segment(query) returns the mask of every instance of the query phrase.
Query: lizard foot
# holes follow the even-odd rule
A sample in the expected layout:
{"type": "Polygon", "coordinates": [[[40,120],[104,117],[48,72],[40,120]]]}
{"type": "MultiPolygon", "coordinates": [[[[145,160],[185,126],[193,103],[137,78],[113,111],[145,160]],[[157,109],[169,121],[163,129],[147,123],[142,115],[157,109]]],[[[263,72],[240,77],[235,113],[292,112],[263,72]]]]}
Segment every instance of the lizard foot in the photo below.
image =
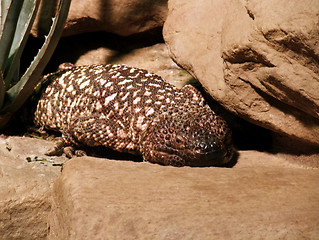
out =
{"type": "Polygon", "coordinates": [[[66,146],[66,145],[63,140],[60,140],[54,147],[54,148],[49,150],[45,155],[50,156],[61,156],[63,153],[67,156],[65,157],[71,158],[74,156],[78,157],[85,156],[87,155],[85,151],[84,150],[76,149],[72,146],[66,146]]]}
{"type": "Polygon", "coordinates": [[[85,151],[83,150],[78,149],[74,149],[74,147],[70,146],[66,146],[68,147],[64,147],[63,152],[65,153],[66,157],[71,158],[75,156],[76,157],[86,156],[87,155],[85,151]]]}
{"type": "Polygon", "coordinates": [[[63,154],[64,150],[64,145],[65,145],[63,141],[61,140],[62,141],[58,141],[56,145],[51,149],[47,152],[46,151],[45,155],[50,156],[61,156],[63,154]]]}

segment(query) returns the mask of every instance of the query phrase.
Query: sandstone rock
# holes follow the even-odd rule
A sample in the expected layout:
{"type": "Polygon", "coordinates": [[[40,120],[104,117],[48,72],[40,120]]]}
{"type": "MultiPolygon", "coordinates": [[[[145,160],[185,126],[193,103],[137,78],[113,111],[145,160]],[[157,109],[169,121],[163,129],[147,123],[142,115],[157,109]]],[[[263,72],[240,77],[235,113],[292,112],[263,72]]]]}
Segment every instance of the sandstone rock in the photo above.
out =
{"type": "Polygon", "coordinates": [[[172,56],[176,62],[195,76],[203,85],[210,95],[226,108],[249,121],[288,137],[311,145],[319,149],[319,51],[319,2],[308,0],[304,2],[296,1],[259,1],[251,0],[245,1],[233,0],[223,1],[219,0],[211,1],[192,2],[184,0],[171,0],[169,4],[169,14],[164,26],[164,37],[172,56]]]}
{"type": "Polygon", "coordinates": [[[99,38],[99,41],[92,41],[92,34],[80,35],[62,39],[56,50],[56,51],[51,60],[51,65],[55,65],[51,71],[56,71],[58,65],[65,62],[73,62],[76,66],[95,64],[125,64],[131,66],[142,68],[159,75],[164,79],[177,87],[181,87],[190,82],[194,81],[193,77],[187,72],[179,67],[170,57],[166,46],[164,43],[152,44],[149,46],[144,46],[148,40],[144,39],[133,39],[126,37],[125,38],[101,33],[93,34],[94,38],[99,38]],[[116,48],[112,46],[115,41],[117,46],[116,48]]]}
{"type": "Polygon", "coordinates": [[[53,143],[47,142],[36,139],[13,137],[5,139],[0,138],[0,239],[45,239],[47,235],[47,219],[51,206],[51,187],[54,181],[60,173],[61,167],[56,166],[52,166],[52,162],[61,163],[63,158],[49,158],[44,156],[44,152],[50,146],[52,147],[53,143]],[[30,162],[26,161],[28,157],[30,162]]]}
{"type": "MultiPolygon", "coordinates": [[[[72,0],[69,13],[65,27],[64,36],[68,36],[88,32],[105,31],[115,33],[123,36],[127,36],[132,34],[144,32],[158,27],[162,27],[167,14],[167,0],[153,1],[111,0],[72,0]]],[[[44,24],[40,24],[47,19],[47,15],[51,13],[44,12],[42,18],[38,17],[34,25],[32,32],[34,36],[42,35],[47,29],[42,29],[44,24]]],[[[54,1],[47,1],[46,4],[52,4],[54,1]]]]}
{"type": "Polygon", "coordinates": [[[119,57],[114,58],[114,51],[102,47],[100,48],[91,50],[83,55],[76,61],[75,65],[105,64],[109,63],[109,59],[114,64],[125,64],[129,66],[133,66],[141,68],[157,74],[167,81],[176,86],[181,88],[183,86],[193,80],[192,76],[182,69],[176,65],[169,56],[167,48],[165,44],[158,43],[152,46],[136,49],[133,50],[128,53],[124,54],[120,54],[119,57]]]}
{"type": "Polygon", "coordinates": [[[241,152],[237,165],[233,168],[184,168],[165,167],[148,163],[139,163],[82,157],[68,161],[64,167],[62,174],[54,184],[54,198],[52,211],[50,217],[50,228],[49,239],[317,239],[319,235],[318,227],[319,221],[319,197],[317,193],[319,189],[319,169],[306,169],[287,164],[280,157],[256,152],[252,153],[241,152]]]}
{"type": "Polygon", "coordinates": [[[318,206],[319,198],[317,193],[319,189],[318,168],[302,167],[297,164],[286,161],[284,157],[251,151],[240,152],[238,162],[233,168],[181,168],[165,167],[148,163],[138,163],[130,161],[118,161],[88,157],[71,159],[65,166],[61,177],[59,167],[53,167],[52,163],[62,163],[66,159],[62,157],[47,157],[42,154],[53,146],[53,142],[27,138],[10,137],[0,139],[0,239],[46,239],[48,232],[50,239],[209,239],[245,239],[249,238],[278,239],[317,239],[319,235],[318,228],[319,210],[318,206]],[[54,198],[52,209],[51,185],[58,178],[53,191],[54,198]]]}

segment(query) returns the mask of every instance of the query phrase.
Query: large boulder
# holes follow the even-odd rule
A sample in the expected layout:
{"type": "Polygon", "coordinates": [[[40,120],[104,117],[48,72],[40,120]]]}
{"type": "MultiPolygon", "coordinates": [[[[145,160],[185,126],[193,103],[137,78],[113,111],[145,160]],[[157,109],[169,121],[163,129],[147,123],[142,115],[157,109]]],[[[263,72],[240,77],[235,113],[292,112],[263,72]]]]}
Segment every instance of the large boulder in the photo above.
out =
{"type": "MultiPolygon", "coordinates": [[[[104,31],[115,33],[124,36],[144,32],[155,28],[162,27],[167,14],[167,0],[154,1],[150,0],[145,1],[131,0],[72,0],[64,32],[64,36],[72,35],[89,32],[104,31]]],[[[37,18],[36,22],[34,25],[32,33],[37,36],[41,35],[48,30],[43,28],[45,27],[48,14],[53,16],[55,13],[48,13],[49,7],[55,1],[47,2],[42,7],[43,11],[37,18]]]]}
{"type": "Polygon", "coordinates": [[[164,26],[164,38],[174,60],[198,79],[210,95],[227,109],[249,121],[295,140],[311,145],[313,149],[319,149],[319,39],[319,2],[309,0],[301,2],[296,0],[283,1],[273,0],[269,1],[251,0],[246,1],[234,0],[204,0],[200,2],[183,0],[170,0],[169,5],[169,13],[164,26]]]}

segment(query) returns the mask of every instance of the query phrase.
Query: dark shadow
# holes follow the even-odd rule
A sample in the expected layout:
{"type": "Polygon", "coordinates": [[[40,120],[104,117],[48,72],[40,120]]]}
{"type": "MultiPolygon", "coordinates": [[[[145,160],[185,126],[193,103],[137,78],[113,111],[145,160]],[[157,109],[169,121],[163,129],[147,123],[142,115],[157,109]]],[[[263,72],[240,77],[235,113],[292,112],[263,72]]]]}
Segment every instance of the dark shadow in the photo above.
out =
{"type": "MultiPolygon", "coordinates": [[[[162,32],[162,28],[157,28],[146,32],[145,32],[125,37],[110,33],[104,32],[97,32],[81,34],[75,36],[65,37],[61,38],[48,64],[43,73],[43,75],[57,71],[59,65],[67,62],[74,63],[83,55],[89,51],[103,47],[112,50],[112,55],[107,60],[107,62],[112,63],[122,56],[127,54],[135,49],[147,47],[159,43],[164,43],[162,32]]],[[[21,63],[20,72],[22,75],[32,61],[44,42],[44,38],[36,38],[30,35],[27,42],[26,46],[21,58],[21,63]]]]}
{"type": "Polygon", "coordinates": [[[126,37],[125,37],[110,33],[102,32],[87,33],[74,36],[67,37],[61,38],[61,39],[53,55],[44,72],[44,74],[52,72],[55,72],[60,64],[68,62],[70,63],[74,63],[82,56],[89,51],[93,50],[104,47],[103,48],[111,50],[112,54],[106,59],[106,62],[111,63],[115,61],[122,56],[127,54],[133,50],[136,49],[154,45],[155,44],[164,42],[162,35],[162,27],[142,33],[136,34],[126,37]]]}
{"type": "Polygon", "coordinates": [[[121,161],[125,161],[142,162],[143,160],[142,156],[138,155],[134,155],[129,153],[121,152],[119,152],[103,146],[100,146],[96,147],[89,147],[83,148],[89,156],[101,158],[105,158],[113,160],[121,161]]]}

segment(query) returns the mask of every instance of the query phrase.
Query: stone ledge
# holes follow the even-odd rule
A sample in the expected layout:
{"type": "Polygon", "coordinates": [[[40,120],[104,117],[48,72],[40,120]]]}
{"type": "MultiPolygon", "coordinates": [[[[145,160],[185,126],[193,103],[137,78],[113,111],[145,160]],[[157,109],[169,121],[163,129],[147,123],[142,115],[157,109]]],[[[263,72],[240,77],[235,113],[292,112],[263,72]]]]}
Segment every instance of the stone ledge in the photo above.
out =
{"type": "Polygon", "coordinates": [[[50,219],[50,228],[49,239],[213,239],[315,239],[319,237],[318,225],[319,221],[319,169],[306,169],[287,163],[277,156],[260,153],[253,155],[245,152],[241,152],[238,164],[233,168],[193,168],[185,167],[181,168],[167,167],[151,164],[109,160],[86,157],[73,159],[67,162],[63,170],[62,174],[54,184],[54,199],[50,219]],[[253,165],[253,158],[260,159],[253,165]]]}

